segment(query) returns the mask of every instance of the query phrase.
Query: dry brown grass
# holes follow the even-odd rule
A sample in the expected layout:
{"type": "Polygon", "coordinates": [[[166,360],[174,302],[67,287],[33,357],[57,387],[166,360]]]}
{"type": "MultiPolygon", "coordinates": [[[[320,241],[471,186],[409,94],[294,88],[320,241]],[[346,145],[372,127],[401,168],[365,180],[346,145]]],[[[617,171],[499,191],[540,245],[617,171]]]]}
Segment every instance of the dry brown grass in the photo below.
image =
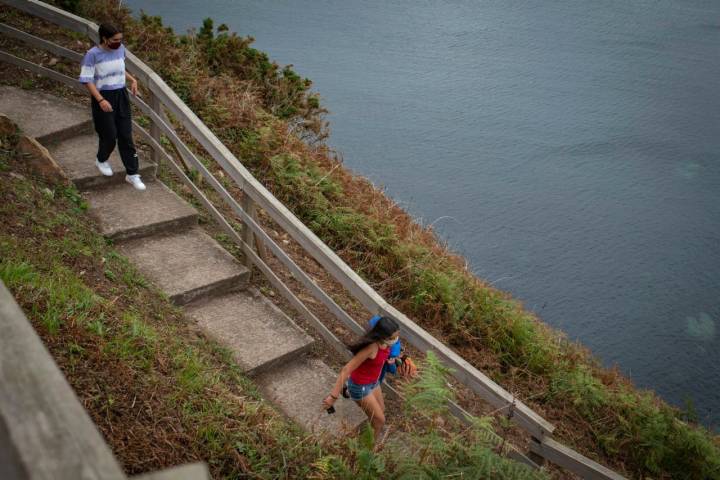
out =
{"type": "MultiPolygon", "coordinates": [[[[420,254],[380,256],[356,238],[346,242],[332,236],[324,238],[348,264],[363,274],[370,284],[398,308],[411,315],[416,322],[450,345],[459,353],[557,426],[557,436],[583,453],[621,471],[626,471],[625,463],[630,445],[640,440],[629,437],[620,441],[619,453],[610,455],[597,444],[600,435],[617,427],[618,418],[611,404],[597,410],[591,419],[582,413],[570,397],[548,397],[553,373],[535,370],[523,361],[510,361],[505,353],[492,346],[497,341],[471,321],[455,322],[448,319],[447,304],[436,301],[425,303],[420,310],[407,289],[419,269],[452,272],[453,278],[460,278],[468,291],[484,292],[496,301],[507,302],[496,312],[485,312],[498,324],[518,318],[532,327],[559,370],[579,366],[587,367],[609,393],[636,392],[630,382],[615,369],[604,369],[581,345],[569,343],[563,336],[524,311],[519,304],[471,274],[464,259],[456,255],[437,239],[431,228],[421,226],[388,197],[368,181],[344,168],[339,156],[321,144],[310,145],[297,137],[297,122],[276,120],[263,108],[259,86],[240,78],[212,75],[198,63],[203,59],[189,47],[179,48],[170,35],[155,26],[130,22],[123,14],[119,14],[137,40],[135,51],[153,67],[167,75],[166,79],[179,90],[187,89],[187,100],[200,116],[238,157],[242,158],[259,179],[281,199],[293,199],[297,192],[290,191],[273,173],[271,160],[278,155],[288,155],[306,168],[316,169],[324,177],[340,186],[343,194],[332,197],[332,208],[348,208],[378,225],[390,225],[399,245],[409,246],[420,254]],[[254,143],[247,141],[247,134],[254,135],[254,143]]],[[[365,318],[366,313],[314,261],[310,259],[267,217],[261,215],[262,221],[288,248],[294,259],[313,275],[334,298],[357,318],[365,318]]],[[[326,312],[317,314],[344,335],[343,331],[326,312]]],[[[61,33],[57,38],[78,49],[77,40],[61,33]]],[[[478,402],[474,396],[463,393],[464,404],[471,408],[478,402]]],[[[45,25],[40,27],[48,35],[57,35],[55,28],[45,25]]],[[[303,204],[288,204],[302,218],[303,204]]],[[[185,134],[184,138],[197,152],[202,149],[185,134]]],[[[238,189],[229,187],[236,199],[242,197],[238,189]]],[[[91,13],[106,15],[98,5],[91,13]]],[[[651,401],[663,408],[668,408],[656,398],[651,401]]],[[[306,298],[310,297],[299,286],[293,285],[306,298]]],[[[641,465],[631,465],[634,471],[643,471],[641,465]]],[[[281,274],[293,284],[288,274],[281,274]]]]}

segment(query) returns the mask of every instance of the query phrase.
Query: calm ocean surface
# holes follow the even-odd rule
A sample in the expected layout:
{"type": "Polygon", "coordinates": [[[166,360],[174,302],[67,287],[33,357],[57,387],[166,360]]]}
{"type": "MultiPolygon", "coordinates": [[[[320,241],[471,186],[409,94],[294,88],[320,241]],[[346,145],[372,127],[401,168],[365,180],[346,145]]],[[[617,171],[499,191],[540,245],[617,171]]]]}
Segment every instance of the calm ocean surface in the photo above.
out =
{"type": "Polygon", "coordinates": [[[342,153],[348,166],[386,188],[389,194],[425,224],[432,224],[451,246],[468,258],[476,274],[509,292],[546,321],[591,348],[607,365],[616,364],[640,386],[654,389],[677,406],[691,398],[703,423],[720,428],[720,3],[716,0],[552,0],[538,3],[525,0],[413,0],[352,2],[319,0],[246,1],[242,0],[128,0],[125,5],[159,16],[181,33],[209,16],[243,35],[254,35],[257,47],[282,64],[292,63],[301,75],[309,77],[331,111],[332,144],[342,153]]]}

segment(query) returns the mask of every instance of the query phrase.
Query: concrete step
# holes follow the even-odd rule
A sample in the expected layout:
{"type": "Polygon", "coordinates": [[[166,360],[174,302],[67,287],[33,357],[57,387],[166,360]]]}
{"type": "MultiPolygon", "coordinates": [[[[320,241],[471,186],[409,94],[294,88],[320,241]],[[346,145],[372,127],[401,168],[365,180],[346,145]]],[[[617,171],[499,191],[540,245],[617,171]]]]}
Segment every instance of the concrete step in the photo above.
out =
{"type": "MultiPolygon", "coordinates": [[[[109,177],[102,175],[95,165],[95,161],[98,147],[98,137],[94,134],[84,134],[50,145],[49,151],[78,189],[85,190],[124,182],[125,172],[117,147],[112,153],[109,160],[114,172],[113,176],[109,177]]],[[[156,168],[155,164],[144,161],[139,153],[140,167],[140,175],[145,183],[154,180],[156,168]]]]}
{"type": "Polygon", "coordinates": [[[203,329],[207,334],[232,351],[237,362],[250,375],[257,375],[285,362],[291,361],[309,350],[314,340],[295,324],[277,307],[260,294],[257,290],[253,289],[216,298],[189,306],[186,311],[203,329]]]}
{"type": "Polygon", "coordinates": [[[89,97],[87,107],[82,107],[56,96],[35,90],[27,91],[16,87],[0,86],[0,111],[12,119],[28,136],[33,137],[46,146],[50,143],[73,137],[78,134],[93,132],[89,97]]]}
{"type": "Polygon", "coordinates": [[[249,270],[238,262],[213,239],[198,228],[192,229],[171,235],[154,236],[136,239],[120,244],[117,249],[123,254],[145,275],[170,297],[175,304],[182,305],[204,297],[215,296],[245,287],[249,277],[249,270]]]}
{"type": "Polygon", "coordinates": [[[281,367],[266,372],[255,379],[264,397],[275,404],[288,416],[307,430],[314,433],[324,433],[336,436],[342,436],[352,431],[367,418],[354,401],[342,397],[335,403],[336,413],[330,414],[323,410],[321,403],[333,386],[337,378],[337,373],[320,360],[305,358],[287,363],[281,367]]]}
{"type": "Polygon", "coordinates": [[[125,182],[121,184],[107,187],[102,189],[89,191],[87,195],[90,206],[90,213],[99,220],[101,234],[116,241],[121,241],[161,233],[168,233],[185,230],[197,223],[197,212],[186,202],[160,182],[148,182],[146,191],[135,190],[130,184],[125,182]]]}

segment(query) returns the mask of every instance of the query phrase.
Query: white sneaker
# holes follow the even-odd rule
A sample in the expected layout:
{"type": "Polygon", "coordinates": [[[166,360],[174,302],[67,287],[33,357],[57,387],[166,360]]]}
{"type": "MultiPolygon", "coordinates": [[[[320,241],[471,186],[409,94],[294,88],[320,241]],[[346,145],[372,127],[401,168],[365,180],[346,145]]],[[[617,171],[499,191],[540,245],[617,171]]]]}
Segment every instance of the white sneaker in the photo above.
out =
{"type": "Polygon", "coordinates": [[[132,185],[136,189],[142,191],[146,190],[146,186],[145,185],[142,181],[139,174],[134,174],[136,175],[126,175],[125,180],[132,185]]]}
{"type": "Polygon", "coordinates": [[[104,176],[112,176],[113,172],[110,164],[109,161],[101,162],[99,162],[96,158],[96,165],[97,167],[104,176]]]}

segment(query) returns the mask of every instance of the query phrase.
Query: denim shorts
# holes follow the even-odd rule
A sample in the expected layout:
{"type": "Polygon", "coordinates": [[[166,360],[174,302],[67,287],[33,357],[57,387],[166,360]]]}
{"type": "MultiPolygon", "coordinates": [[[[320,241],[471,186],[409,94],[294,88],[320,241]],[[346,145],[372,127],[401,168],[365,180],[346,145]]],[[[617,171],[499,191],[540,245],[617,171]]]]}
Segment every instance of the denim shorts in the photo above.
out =
{"type": "Polygon", "coordinates": [[[348,391],[352,400],[358,401],[370,394],[379,384],[379,381],[369,384],[358,384],[352,381],[352,378],[347,380],[348,391]]]}

